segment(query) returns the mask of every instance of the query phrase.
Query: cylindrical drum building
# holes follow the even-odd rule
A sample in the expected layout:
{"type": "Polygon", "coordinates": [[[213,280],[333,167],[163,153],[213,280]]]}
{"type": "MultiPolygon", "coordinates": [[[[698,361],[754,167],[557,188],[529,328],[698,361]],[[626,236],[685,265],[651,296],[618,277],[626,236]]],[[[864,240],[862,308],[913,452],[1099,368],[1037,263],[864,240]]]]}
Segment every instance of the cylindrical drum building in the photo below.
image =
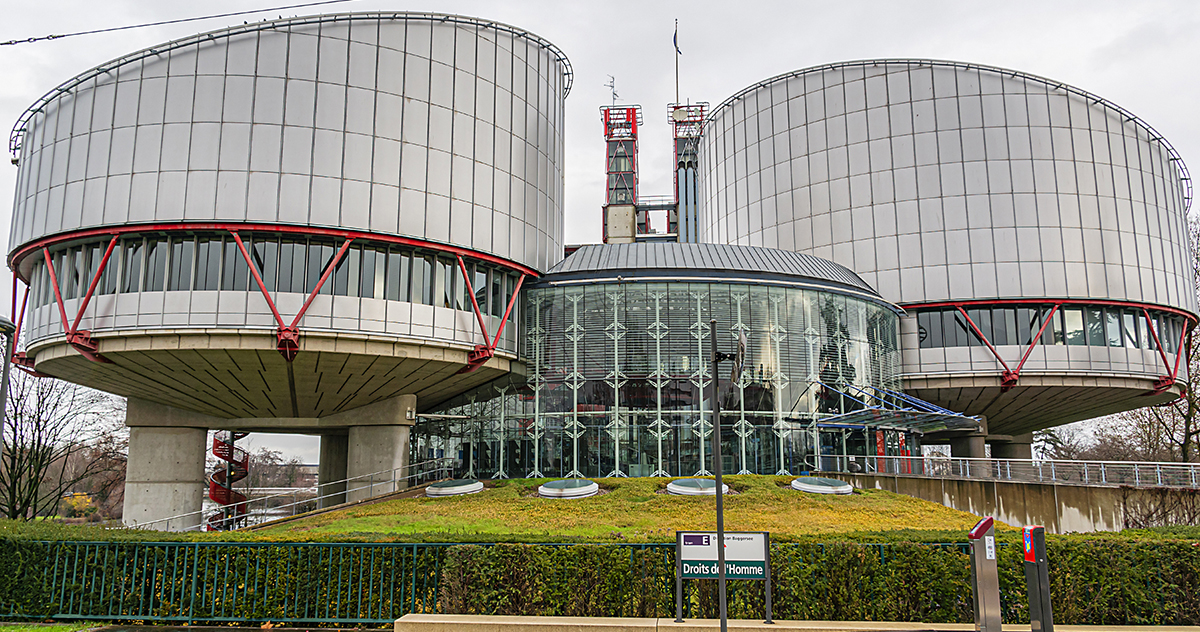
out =
{"type": "MultiPolygon", "coordinates": [[[[516,368],[516,328],[511,326],[520,284],[562,259],[563,111],[571,75],[565,55],[540,37],[503,24],[449,15],[381,13],[319,16],[256,23],[174,41],[113,60],[60,85],[22,115],[10,141],[19,167],[8,263],[30,287],[24,318],[25,368],[130,397],[130,426],[226,427],[327,433],[345,469],[349,431],[349,472],[384,470],[408,451],[406,445],[375,456],[390,439],[355,437],[354,424],[410,425],[414,407],[429,407],[516,368]],[[383,419],[346,412],[400,401],[383,419]]],[[[153,443],[144,427],[131,447],[131,460],[153,443]]],[[[160,473],[148,473],[145,485],[168,485],[160,473]]]]}
{"type": "MultiPolygon", "coordinates": [[[[1049,426],[1175,399],[1187,363],[1178,360],[1184,334],[1196,321],[1196,291],[1185,213],[1191,200],[1190,180],[1182,161],[1165,139],[1133,114],[1101,98],[1065,84],[1009,70],[959,63],[922,60],[881,60],[828,65],[780,75],[736,94],[712,112],[702,139],[703,237],[705,241],[774,247],[826,257],[849,268],[904,309],[902,378],[907,392],[952,409],[987,418],[987,438],[1001,455],[1008,444],[1028,444],[1026,433],[1049,426]]],[[[983,435],[969,441],[967,453],[982,456],[983,435]]]]}

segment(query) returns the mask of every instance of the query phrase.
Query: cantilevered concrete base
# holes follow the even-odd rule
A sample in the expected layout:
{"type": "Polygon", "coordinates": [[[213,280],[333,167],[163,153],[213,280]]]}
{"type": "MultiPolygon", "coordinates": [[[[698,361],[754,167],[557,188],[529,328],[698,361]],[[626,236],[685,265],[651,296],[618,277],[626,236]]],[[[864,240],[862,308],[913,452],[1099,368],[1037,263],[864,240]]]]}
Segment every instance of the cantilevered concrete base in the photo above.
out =
{"type": "MultiPolygon", "coordinates": [[[[159,405],[143,406],[147,403],[130,397],[127,406],[127,420],[134,421],[130,426],[129,453],[124,494],[123,522],[131,526],[145,526],[157,530],[181,530],[193,528],[200,524],[202,506],[205,483],[204,465],[207,431],[205,427],[155,427],[141,424],[153,423],[153,417],[147,417],[159,405]],[[154,522],[184,514],[192,514],[181,519],[168,522],[154,522]]],[[[181,417],[189,415],[204,416],[176,410],[176,422],[187,423],[181,417]]],[[[204,420],[196,420],[199,426],[204,420]]]]}

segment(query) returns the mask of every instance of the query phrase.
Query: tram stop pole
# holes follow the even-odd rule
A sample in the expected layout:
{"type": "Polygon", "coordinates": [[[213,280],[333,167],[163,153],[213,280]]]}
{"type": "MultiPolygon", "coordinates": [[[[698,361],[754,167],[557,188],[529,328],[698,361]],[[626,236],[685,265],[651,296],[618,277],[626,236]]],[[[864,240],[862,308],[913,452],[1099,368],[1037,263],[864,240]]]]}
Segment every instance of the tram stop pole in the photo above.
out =
{"type": "Polygon", "coordinates": [[[995,540],[994,521],[992,517],[984,517],[969,531],[971,571],[975,625],[976,632],[1001,632],[1001,609],[997,563],[997,549],[995,540]]]}
{"type": "Polygon", "coordinates": [[[717,351],[717,320],[710,320],[711,378],[711,396],[713,416],[713,430],[712,451],[713,471],[715,476],[716,508],[716,539],[718,559],[718,584],[720,632],[727,632],[727,592],[723,504],[723,467],[719,394],[719,379],[718,364],[721,360],[730,359],[717,351]]]}
{"type": "Polygon", "coordinates": [[[1023,532],[1024,554],[1024,569],[1027,586],[1031,627],[1031,632],[1053,632],[1053,620],[1044,527],[1035,525],[1024,526],[1023,532]]]}

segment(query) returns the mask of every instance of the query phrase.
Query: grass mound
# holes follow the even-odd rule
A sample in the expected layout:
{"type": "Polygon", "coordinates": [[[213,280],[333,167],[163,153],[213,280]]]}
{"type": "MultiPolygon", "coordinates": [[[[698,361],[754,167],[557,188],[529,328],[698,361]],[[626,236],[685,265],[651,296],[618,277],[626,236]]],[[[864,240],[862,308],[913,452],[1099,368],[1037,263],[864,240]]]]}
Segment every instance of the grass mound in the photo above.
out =
{"type": "MultiPolygon", "coordinates": [[[[271,540],[341,539],[446,542],[671,542],[676,530],[715,530],[713,497],[679,497],[662,493],[670,479],[656,478],[624,479],[595,479],[606,493],[583,499],[545,499],[536,497],[537,487],[548,479],[512,479],[497,481],[478,494],[446,498],[405,498],[332,512],[256,531],[271,540]]],[[[938,539],[953,535],[956,540],[975,523],[978,517],[931,502],[879,490],[858,490],[848,496],[824,496],[794,491],[787,485],[793,477],[755,476],[729,476],[724,479],[735,493],[725,498],[726,526],[727,530],[770,531],[777,542],[816,536],[893,532],[924,535],[938,539]]]]}

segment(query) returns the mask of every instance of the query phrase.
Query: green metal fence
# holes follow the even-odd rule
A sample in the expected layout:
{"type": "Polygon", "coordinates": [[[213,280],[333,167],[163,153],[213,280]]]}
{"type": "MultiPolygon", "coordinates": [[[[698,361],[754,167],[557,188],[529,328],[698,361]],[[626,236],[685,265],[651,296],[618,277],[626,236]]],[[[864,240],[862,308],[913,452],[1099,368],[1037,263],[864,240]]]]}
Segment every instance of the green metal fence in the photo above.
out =
{"type": "Polygon", "coordinates": [[[0,616],[179,623],[267,621],[321,623],[387,623],[409,612],[435,612],[441,563],[446,545],[392,544],[160,543],[70,543],[45,543],[47,556],[42,588],[49,612],[8,612],[0,616]]]}
{"type": "MultiPolygon", "coordinates": [[[[0,599],[0,619],[66,619],[187,624],[224,623],[388,624],[407,613],[440,613],[439,591],[447,549],[455,544],[281,543],[181,542],[155,543],[89,542],[40,542],[23,545],[24,560],[6,559],[8,583],[0,588],[23,594],[25,599],[0,599]]],[[[654,610],[673,613],[674,544],[616,544],[608,546],[655,551],[649,559],[662,564],[661,580],[648,585],[631,575],[630,585],[642,585],[642,601],[659,603],[654,610]]],[[[701,581],[685,581],[685,617],[701,614],[701,581]]],[[[761,599],[761,582],[731,581],[731,600],[743,593],[757,604],[761,599]]],[[[890,561],[887,544],[864,545],[886,566],[890,561]]],[[[935,547],[961,551],[965,545],[943,544],[935,547]]],[[[631,565],[630,572],[644,576],[648,571],[631,565]]],[[[574,545],[544,544],[553,547],[574,545]]]]}

